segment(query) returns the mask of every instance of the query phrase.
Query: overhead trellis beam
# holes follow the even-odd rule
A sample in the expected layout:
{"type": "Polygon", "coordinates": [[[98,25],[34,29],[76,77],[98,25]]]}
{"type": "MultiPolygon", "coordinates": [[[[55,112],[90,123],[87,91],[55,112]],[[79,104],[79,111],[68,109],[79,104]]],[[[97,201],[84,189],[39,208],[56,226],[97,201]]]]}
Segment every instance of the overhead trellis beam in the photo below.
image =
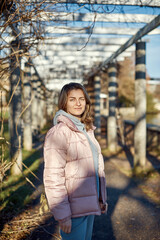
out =
{"type": "MultiPolygon", "coordinates": [[[[45,39],[45,40],[42,45],[43,46],[52,45],[56,45],[56,46],[60,45],[66,46],[73,45],[71,46],[75,45],[79,46],[79,48],[85,44],[86,44],[87,38],[79,38],[78,42],[77,39],[72,37],[73,38],[67,36],[60,38],[45,39]]],[[[122,37],[116,38],[118,37],[112,38],[99,38],[95,37],[97,38],[90,38],[89,43],[88,41],[87,46],[90,45],[97,45],[101,46],[108,45],[120,45],[125,43],[128,39],[127,37],[122,37]]]]}
{"type": "MultiPolygon", "coordinates": [[[[50,82],[46,83],[46,85],[48,88],[60,91],[63,86],[63,85],[67,84],[71,82],[71,80],[70,78],[62,79],[63,78],[59,78],[55,79],[49,79],[53,81],[48,81],[50,82]]],[[[72,82],[82,83],[83,79],[83,78],[78,79],[76,78],[74,79],[72,79],[72,82]]]]}
{"type": "MultiPolygon", "coordinates": [[[[136,32],[140,29],[138,28],[129,27],[125,26],[127,27],[94,27],[93,29],[91,28],[80,28],[62,27],[46,27],[45,30],[46,30],[45,35],[52,36],[56,37],[55,36],[55,34],[63,35],[67,34],[71,35],[72,34],[93,34],[91,35],[96,34],[100,35],[107,34],[124,35],[132,35],[136,34],[136,32]]],[[[160,29],[154,29],[149,35],[160,34],[160,29]]],[[[105,35],[104,37],[106,37],[105,35]]]]}
{"type": "MultiPolygon", "coordinates": [[[[77,55],[89,54],[87,53],[90,52],[92,53],[97,52],[96,54],[101,55],[105,54],[107,52],[114,52],[119,49],[119,45],[115,45],[111,46],[112,45],[106,46],[92,45],[86,46],[83,50],[79,50],[79,48],[78,46],[66,45],[65,46],[61,45],[57,46],[58,45],[53,45],[43,48],[45,49],[41,48],[41,54],[45,54],[47,56],[53,56],[53,52],[54,54],[54,56],[60,56],[71,55],[73,56],[73,52],[75,52],[74,54],[77,55]]],[[[132,46],[125,51],[134,51],[136,47],[132,46]]]]}
{"type": "Polygon", "coordinates": [[[101,70],[101,69],[106,68],[107,64],[111,62],[118,56],[128,48],[138,41],[139,40],[144,36],[148,34],[151,31],[159,26],[160,26],[160,15],[156,16],[151,22],[142,28],[132,37],[123,45],[114,53],[106,60],[97,67],[94,72],[89,76],[93,76],[94,75],[101,70]]]}
{"type": "Polygon", "coordinates": [[[60,45],[56,45],[52,44],[54,45],[45,46],[44,50],[42,47],[41,50],[42,54],[44,54],[48,56],[48,52],[50,56],[52,54],[53,56],[53,50],[55,55],[55,51],[70,51],[70,54],[73,55],[73,51],[78,52],[86,52],[90,51],[94,52],[96,51],[103,52],[110,51],[108,52],[113,52],[117,50],[119,48],[120,44],[118,45],[107,45],[106,43],[106,46],[102,45],[94,44],[96,45],[88,45],[83,49],[81,51],[81,46],[79,45],[62,45],[64,44],[60,45]]]}
{"type": "MultiPolygon", "coordinates": [[[[106,38],[96,37],[93,38],[93,37],[89,39],[89,42],[86,41],[88,41],[88,36],[86,37],[78,37],[78,41],[77,42],[77,37],[74,37],[74,34],[71,38],[71,36],[65,36],[49,38],[46,37],[41,43],[41,45],[39,42],[39,46],[58,45],[64,45],[62,46],[71,45],[76,45],[81,49],[86,43],[87,42],[87,46],[90,45],[97,45],[101,46],[112,45],[121,45],[125,43],[128,39],[129,37],[118,36],[106,38]]],[[[8,47],[12,39],[10,38],[9,38],[7,39],[8,45],[8,47]]]]}
{"type": "MultiPolygon", "coordinates": [[[[106,55],[101,55],[99,52],[99,55],[80,55],[75,56],[67,55],[63,57],[64,56],[50,56],[47,61],[45,58],[46,57],[40,59],[39,57],[36,61],[35,59],[34,62],[36,65],[36,66],[40,66],[44,65],[52,66],[54,64],[58,64],[56,63],[62,64],[62,63],[67,65],[70,61],[70,63],[78,61],[82,63],[78,63],[81,65],[85,65],[86,64],[85,61],[91,62],[89,63],[96,62],[101,62],[105,60],[107,56],[108,57],[109,57],[113,54],[111,53],[106,53],[106,55]]],[[[132,56],[131,55],[131,53],[129,52],[125,52],[120,55],[126,57],[132,56]]]]}
{"type": "Polygon", "coordinates": [[[81,4],[95,4],[112,5],[129,5],[134,6],[132,5],[139,6],[145,6],[156,7],[160,7],[160,1],[158,0],[142,0],[144,1],[138,0],[61,0],[58,2],[63,3],[70,3],[74,4],[72,3],[81,4]]]}
{"type": "MultiPolygon", "coordinates": [[[[92,57],[97,56],[95,57],[101,56],[106,57],[104,56],[108,56],[108,54],[112,54],[112,53],[116,51],[116,49],[117,49],[119,48],[115,48],[115,51],[113,50],[113,46],[111,49],[112,50],[105,50],[107,51],[103,50],[105,51],[101,50],[97,50],[99,51],[93,50],[93,51],[85,49],[84,51],[76,51],[73,47],[73,51],[71,51],[71,49],[67,51],[68,50],[63,49],[62,51],[62,49],[58,49],[58,51],[53,50],[49,49],[48,50],[44,52],[44,56],[45,55],[48,57],[60,57],[64,59],[67,57],[71,57],[70,56],[75,59],[75,57],[86,57],[84,56],[88,57],[92,57]]],[[[43,54],[43,50],[42,53],[43,54]]]]}
{"type": "Polygon", "coordinates": [[[87,22],[110,22],[129,23],[148,23],[154,19],[155,15],[143,14],[122,14],[116,13],[118,14],[106,13],[75,13],[69,12],[71,13],[63,12],[41,12],[40,15],[39,19],[42,21],[48,21],[49,19],[59,23],[59,24],[67,21],[69,22],[70,21],[76,22],[77,21],[82,22],[80,21],[87,22]]]}
{"type": "MultiPolygon", "coordinates": [[[[91,58],[82,58],[82,57],[75,60],[68,58],[67,57],[66,61],[61,60],[61,59],[56,58],[52,59],[54,60],[54,66],[52,71],[54,70],[55,72],[59,70],[60,71],[65,71],[61,69],[60,66],[63,66],[67,72],[67,69],[75,69],[79,71],[80,68],[83,67],[83,72],[86,68],[87,69],[87,73],[91,68],[92,64],[96,64],[96,62],[102,62],[104,58],[99,58],[93,57],[93,59],[91,58]]],[[[45,62],[43,64],[43,62],[41,63],[35,63],[37,69],[43,73],[41,74],[46,74],[46,70],[47,71],[52,68],[53,64],[45,62]],[[45,67],[45,72],[43,68],[43,67],[45,67]]],[[[128,55],[125,55],[119,56],[117,60],[120,61],[124,60],[124,57],[129,57],[130,55],[126,54],[128,55]]]]}

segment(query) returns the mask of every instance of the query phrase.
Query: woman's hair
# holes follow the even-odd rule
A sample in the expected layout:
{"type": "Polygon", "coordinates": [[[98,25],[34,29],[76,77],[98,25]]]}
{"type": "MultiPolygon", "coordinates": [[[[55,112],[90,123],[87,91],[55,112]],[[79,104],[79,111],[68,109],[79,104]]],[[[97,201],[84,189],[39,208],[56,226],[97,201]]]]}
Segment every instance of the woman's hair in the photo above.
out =
{"type": "Polygon", "coordinates": [[[85,110],[81,117],[81,122],[85,124],[86,128],[87,131],[93,128],[93,120],[91,116],[91,102],[87,92],[83,85],[82,85],[78,83],[71,82],[71,83],[64,85],[62,89],[61,90],[59,97],[58,104],[58,108],[63,110],[66,111],[67,109],[66,110],[68,95],[71,90],[78,90],[78,89],[82,90],[83,93],[86,101],[86,105],[85,110]]]}

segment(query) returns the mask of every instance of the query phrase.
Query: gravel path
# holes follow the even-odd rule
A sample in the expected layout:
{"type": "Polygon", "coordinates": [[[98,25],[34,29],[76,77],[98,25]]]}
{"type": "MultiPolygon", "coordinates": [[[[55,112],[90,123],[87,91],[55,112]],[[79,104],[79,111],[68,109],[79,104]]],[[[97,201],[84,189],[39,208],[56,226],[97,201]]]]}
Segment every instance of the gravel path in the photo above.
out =
{"type": "MultiPolygon", "coordinates": [[[[94,225],[94,229],[93,236],[92,240],[160,240],[160,208],[151,202],[141,190],[137,186],[133,179],[131,179],[122,173],[119,168],[128,164],[129,165],[127,160],[122,162],[118,166],[118,159],[111,159],[105,161],[105,169],[107,182],[108,202],[109,206],[107,215],[96,216],[94,225]]],[[[49,215],[40,227],[34,230],[31,235],[24,239],[31,240],[55,240],[60,238],[57,238],[58,229],[56,223],[51,215],[49,215]],[[51,236],[52,233],[55,236],[51,236]]],[[[38,212],[38,205],[37,210],[38,212]]]]}
{"type": "MultiPolygon", "coordinates": [[[[121,168],[129,169],[131,164],[126,160],[121,160],[117,158],[111,158],[105,160],[105,168],[107,184],[108,200],[109,207],[106,215],[96,216],[94,226],[93,236],[92,240],[160,240],[160,207],[155,204],[143,193],[134,180],[128,177],[122,173],[121,168]]],[[[36,222],[35,216],[39,216],[39,217],[41,221],[37,221],[37,227],[33,228],[32,232],[28,233],[23,237],[17,239],[26,240],[55,240],[60,239],[58,236],[58,228],[57,224],[51,215],[52,214],[47,214],[39,215],[40,210],[41,206],[39,196],[35,196],[35,200],[33,204],[29,206],[25,213],[26,217],[31,216],[36,222]]],[[[39,170],[38,178],[42,179],[43,169],[43,161],[39,170]]],[[[39,185],[39,181],[35,183],[41,193],[43,190],[43,184],[39,185]]],[[[3,238],[6,239],[12,240],[17,238],[3,238]]],[[[24,217],[22,215],[22,220],[24,217]]],[[[41,146],[38,147],[41,149],[41,146]]]]}
{"type": "Polygon", "coordinates": [[[96,217],[94,228],[93,240],[160,240],[160,208],[151,202],[137,186],[135,182],[131,179],[127,177],[116,168],[114,162],[117,160],[110,160],[105,162],[105,167],[107,183],[108,197],[108,202],[109,206],[107,215],[103,215],[100,217],[96,217]]]}

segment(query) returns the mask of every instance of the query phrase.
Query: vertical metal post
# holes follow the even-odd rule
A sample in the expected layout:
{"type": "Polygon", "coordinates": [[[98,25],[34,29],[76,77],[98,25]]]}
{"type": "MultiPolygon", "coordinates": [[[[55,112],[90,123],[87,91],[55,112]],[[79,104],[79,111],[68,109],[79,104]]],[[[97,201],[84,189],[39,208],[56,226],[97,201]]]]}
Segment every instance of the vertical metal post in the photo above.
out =
{"type": "Polygon", "coordinates": [[[41,97],[42,99],[41,94],[41,81],[39,77],[38,76],[37,85],[37,99],[38,105],[37,112],[38,126],[38,133],[40,133],[41,125],[42,115],[41,100],[42,102],[41,97]]]}
{"type": "Polygon", "coordinates": [[[3,119],[3,102],[2,93],[2,89],[1,91],[1,122],[3,119]]]}
{"type": "Polygon", "coordinates": [[[29,61],[25,63],[24,75],[23,82],[23,100],[24,108],[26,108],[26,109],[23,115],[23,122],[24,126],[23,131],[23,145],[24,149],[29,150],[29,151],[32,150],[32,124],[31,107],[31,65],[29,61]]]}
{"type": "Polygon", "coordinates": [[[96,137],[100,138],[101,134],[101,123],[100,108],[100,97],[101,87],[100,78],[99,76],[95,76],[94,79],[94,96],[95,100],[94,105],[94,110],[95,114],[94,121],[96,128],[95,133],[96,137]]]}
{"type": "Polygon", "coordinates": [[[37,113],[38,109],[38,103],[37,88],[38,75],[35,72],[32,76],[32,93],[33,97],[32,106],[32,123],[33,135],[36,136],[38,132],[38,111],[37,113]]]}
{"type": "Polygon", "coordinates": [[[109,112],[107,124],[107,131],[108,147],[110,151],[115,152],[117,148],[117,131],[116,114],[116,107],[117,89],[118,85],[117,84],[117,79],[116,75],[117,73],[116,64],[114,63],[110,63],[108,67],[108,75],[109,79],[108,88],[108,92],[109,98],[108,96],[109,102],[109,112]]]}
{"type": "Polygon", "coordinates": [[[12,54],[10,60],[11,73],[10,78],[10,97],[12,97],[12,100],[10,104],[10,111],[9,126],[11,143],[10,147],[10,151],[11,159],[14,164],[11,168],[11,174],[13,175],[17,175],[21,173],[22,167],[22,148],[21,144],[22,140],[21,135],[22,137],[21,124],[21,119],[20,117],[22,109],[22,102],[21,98],[22,94],[21,77],[21,73],[20,68],[21,61],[20,56],[16,55],[19,51],[20,45],[18,40],[14,40],[16,41],[12,41],[11,46],[12,44],[12,54]]]}
{"type": "Polygon", "coordinates": [[[52,118],[53,120],[53,114],[55,111],[55,106],[54,101],[55,95],[55,91],[49,92],[50,91],[46,91],[46,120],[48,120],[52,118]]]}
{"type": "Polygon", "coordinates": [[[94,116],[94,103],[95,101],[94,94],[95,96],[94,91],[94,77],[91,77],[93,78],[89,81],[87,82],[91,84],[87,85],[84,85],[90,98],[91,104],[91,115],[94,116]]]}
{"type": "Polygon", "coordinates": [[[136,64],[135,85],[135,120],[134,141],[134,146],[135,150],[134,159],[134,166],[145,166],[146,162],[146,65],[145,67],[146,43],[144,42],[138,42],[136,45],[136,64]]]}
{"type": "Polygon", "coordinates": [[[44,89],[41,89],[41,114],[42,112],[41,117],[41,123],[40,127],[41,125],[41,129],[45,126],[46,122],[46,103],[45,96],[46,98],[44,89]]]}

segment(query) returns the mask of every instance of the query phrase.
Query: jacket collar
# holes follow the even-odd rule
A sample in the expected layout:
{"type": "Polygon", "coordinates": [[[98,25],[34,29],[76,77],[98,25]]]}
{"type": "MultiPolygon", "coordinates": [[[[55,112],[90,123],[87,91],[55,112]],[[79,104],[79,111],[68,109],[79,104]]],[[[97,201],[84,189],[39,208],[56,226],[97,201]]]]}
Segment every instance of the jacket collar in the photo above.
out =
{"type": "Polygon", "coordinates": [[[57,118],[57,125],[59,123],[63,123],[67,125],[68,127],[74,131],[79,131],[77,127],[73,122],[73,121],[68,118],[68,117],[63,115],[59,115],[57,118]]]}

